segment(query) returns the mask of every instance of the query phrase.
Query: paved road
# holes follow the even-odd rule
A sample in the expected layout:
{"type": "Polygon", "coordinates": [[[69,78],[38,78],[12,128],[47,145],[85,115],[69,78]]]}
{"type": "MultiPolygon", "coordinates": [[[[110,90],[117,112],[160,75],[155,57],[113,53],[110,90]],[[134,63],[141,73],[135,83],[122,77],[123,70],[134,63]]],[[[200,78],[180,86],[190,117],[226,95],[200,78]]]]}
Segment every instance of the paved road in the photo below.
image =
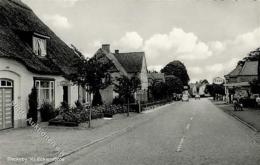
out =
{"type": "Polygon", "coordinates": [[[171,164],[182,165],[196,164],[240,165],[260,165],[260,144],[256,142],[256,136],[254,132],[239,122],[216,107],[207,99],[191,100],[188,102],[181,102],[165,107],[160,110],[150,113],[156,113],[156,115],[150,115],[146,114],[149,121],[144,123],[124,134],[114,138],[95,145],[73,154],[65,158],[65,161],[61,164],[72,164],[79,165],[83,164],[96,165],[164,165],[171,164]]]}

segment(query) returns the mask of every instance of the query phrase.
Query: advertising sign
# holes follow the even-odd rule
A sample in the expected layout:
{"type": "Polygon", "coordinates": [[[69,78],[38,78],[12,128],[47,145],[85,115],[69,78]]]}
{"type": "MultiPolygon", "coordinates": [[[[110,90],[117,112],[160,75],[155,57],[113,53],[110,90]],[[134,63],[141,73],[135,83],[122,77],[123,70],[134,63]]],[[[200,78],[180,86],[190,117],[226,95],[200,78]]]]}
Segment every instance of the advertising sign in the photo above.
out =
{"type": "Polygon", "coordinates": [[[218,85],[223,84],[224,84],[225,80],[223,78],[219,77],[215,77],[213,80],[213,83],[218,85]]]}

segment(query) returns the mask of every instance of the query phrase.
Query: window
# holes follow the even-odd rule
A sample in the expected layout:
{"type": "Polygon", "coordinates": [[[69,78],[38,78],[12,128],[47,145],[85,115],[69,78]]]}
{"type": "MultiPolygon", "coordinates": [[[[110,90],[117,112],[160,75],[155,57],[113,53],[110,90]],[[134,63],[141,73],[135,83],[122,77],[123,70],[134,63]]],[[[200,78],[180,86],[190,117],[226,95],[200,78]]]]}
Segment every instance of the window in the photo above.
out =
{"type": "Polygon", "coordinates": [[[46,44],[46,39],[43,39],[33,36],[33,50],[35,54],[41,56],[45,56],[47,55],[46,44]]]}
{"type": "Polygon", "coordinates": [[[12,81],[8,80],[0,80],[0,87],[13,87],[12,81]]]}
{"type": "Polygon", "coordinates": [[[54,92],[54,81],[44,80],[35,80],[35,85],[37,90],[38,106],[41,106],[44,102],[48,102],[49,103],[54,104],[55,99],[54,92]]]}

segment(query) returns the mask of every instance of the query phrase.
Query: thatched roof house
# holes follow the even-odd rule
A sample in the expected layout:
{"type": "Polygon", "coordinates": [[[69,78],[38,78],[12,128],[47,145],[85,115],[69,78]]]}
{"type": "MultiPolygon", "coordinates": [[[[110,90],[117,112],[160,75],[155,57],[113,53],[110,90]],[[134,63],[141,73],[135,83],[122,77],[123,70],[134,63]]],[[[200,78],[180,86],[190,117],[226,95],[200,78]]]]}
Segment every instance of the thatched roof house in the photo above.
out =
{"type": "Polygon", "coordinates": [[[25,121],[28,111],[28,96],[30,93],[32,88],[35,87],[37,91],[37,98],[39,109],[42,103],[47,102],[56,107],[60,105],[60,102],[67,102],[70,104],[83,97],[81,94],[83,90],[77,86],[73,85],[70,81],[65,78],[65,75],[70,74],[76,70],[72,67],[73,61],[79,58],[70,47],[69,47],[47,26],[38,18],[30,8],[19,0],[0,0],[0,98],[4,98],[2,102],[0,102],[0,130],[8,128],[24,126],[26,125],[25,121]],[[19,112],[13,107],[10,105],[15,105],[23,112],[19,112]]]}
{"type": "Polygon", "coordinates": [[[258,61],[246,61],[242,63],[240,63],[238,64],[235,69],[232,70],[229,74],[225,75],[227,82],[226,86],[239,86],[243,85],[245,86],[249,86],[249,82],[257,78],[258,72],[258,61]]]}
{"type": "Polygon", "coordinates": [[[229,74],[225,75],[226,83],[225,82],[226,91],[226,95],[229,103],[230,102],[231,102],[233,98],[240,97],[251,97],[253,93],[251,90],[250,85],[250,83],[258,78],[258,61],[254,61],[246,60],[248,61],[239,62],[236,67],[236,68],[232,70],[229,74]]]}
{"type": "Polygon", "coordinates": [[[0,57],[11,58],[16,60],[22,63],[31,71],[36,73],[47,74],[55,74],[70,73],[71,69],[69,63],[70,65],[72,60],[78,57],[77,56],[72,49],[67,46],[55,33],[38,18],[30,8],[19,0],[1,0],[0,3],[0,44],[0,57]],[[47,58],[41,58],[35,55],[32,48],[32,43],[31,36],[38,35],[45,36],[47,39],[47,58]]]}
{"type": "MultiPolygon", "coordinates": [[[[132,52],[122,53],[118,51],[120,50],[115,50],[115,52],[111,52],[110,49],[110,45],[108,44],[103,44],[101,48],[96,52],[93,58],[95,58],[99,60],[99,61],[106,62],[111,61],[113,65],[111,67],[109,73],[110,71],[110,77],[111,81],[115,81],[116,77],[120,77],[122,75],[128,76],[129,77],[136,76],[140,78],[141,82],[141,88],[144,92],[148,90],[148,75],[146,59],[145,54],[144,52],[132,52]]],[[[105,103],[110,104],[114,97],[118,95],[113,92],[113,85],[112,85],[107,88],[101,91],[102,98],[105,103]]]]}

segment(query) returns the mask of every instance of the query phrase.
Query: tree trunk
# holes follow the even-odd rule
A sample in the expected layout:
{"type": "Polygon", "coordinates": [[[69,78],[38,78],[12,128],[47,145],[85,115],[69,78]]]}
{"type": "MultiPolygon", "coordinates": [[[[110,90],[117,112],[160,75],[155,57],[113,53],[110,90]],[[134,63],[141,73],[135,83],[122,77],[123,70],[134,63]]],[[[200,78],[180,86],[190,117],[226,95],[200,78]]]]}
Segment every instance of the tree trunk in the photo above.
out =
{"type": "Polygon", "coordinates": [[[89,110],[89,121],[88,128],[91,128],[91,114],[92,116],[91,107],[89,110]]]}

